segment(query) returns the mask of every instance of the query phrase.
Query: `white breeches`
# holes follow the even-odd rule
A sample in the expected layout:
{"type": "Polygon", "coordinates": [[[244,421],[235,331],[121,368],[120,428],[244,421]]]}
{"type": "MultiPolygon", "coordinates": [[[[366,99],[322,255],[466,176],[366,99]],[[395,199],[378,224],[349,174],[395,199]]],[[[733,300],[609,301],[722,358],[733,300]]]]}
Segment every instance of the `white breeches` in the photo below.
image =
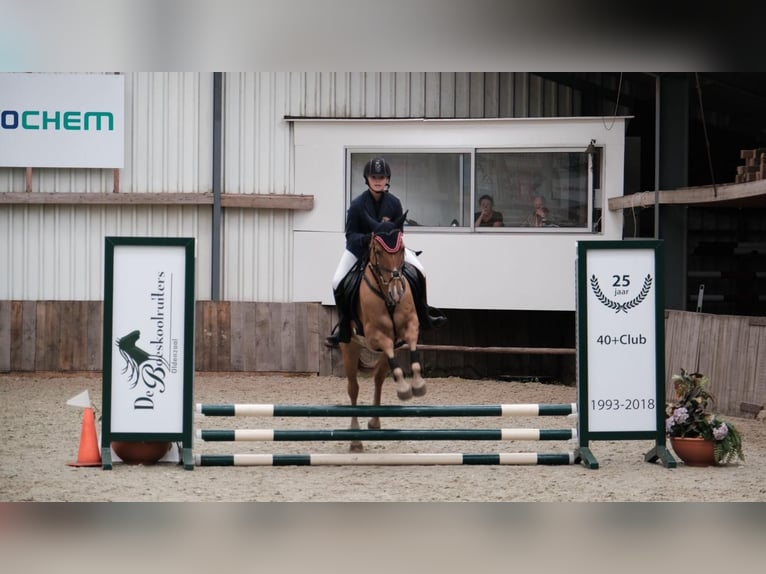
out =
{"type": "MultiPolygon", "coordinates": [[[[337,289],[340,283],[352,268],[357,259],[350,251],[344,250],[332,280],[332,284],[333,290],[337,289]]],[[[425,273],[422,264],[412,250],[405,248],[405,261],[416,267],[425,277],[425,273]]]]}

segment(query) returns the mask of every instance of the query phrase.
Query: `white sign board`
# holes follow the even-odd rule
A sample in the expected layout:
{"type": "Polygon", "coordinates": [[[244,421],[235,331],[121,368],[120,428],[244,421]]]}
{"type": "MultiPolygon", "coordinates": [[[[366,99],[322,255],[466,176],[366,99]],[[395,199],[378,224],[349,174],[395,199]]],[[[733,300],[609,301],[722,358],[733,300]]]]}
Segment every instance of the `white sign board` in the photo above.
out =
{"type": "Polygon", "coordinates": [[[0,73],[0,167],[101,168],[122,168],[124,164],[124,76],[112,74],[53,74],[31,73],[0,73]]]}
{"type": "Polygon", "coordinates": [[[156,246],[122,245],[114,249],[114,270],[112,331],[116,339],[112,343],[111,390],[111,432],[178,433],[183,431],[184,352],[183,343],[185,324],[184,310],[185,268],[185,250],[183,246],[156,246]]]}
{"type": "Polygon", "coordinates": [[[112,469],[111,441],[183,441],[183,466],[188,470],[194,469],[192,449],[192,427],[194,356],[195,271],[194,238],[105,237],[103,368],[103,409],[101,447],[103,469],[112,469]]]}
{"type": "Polygon", "coordinates": [[[578,422],[579,446],[576,453],[582,464],[590,468],[598,468],[598,463],[589,446],[590,440],[623,440],[654,439],[655,445],[643,458],[648,462],[659,462],[668,468],[675,468],[676,462],[666,447],[664,401],[665,393],[663,259],[662,241],[634,240],[630,241],[578,241],[577,272],[578,422]]]}
{"type": "Polygon", "coordinates": [[[654,249],[622,250],[588,250],[587,255],[588,388],[588,404],[582,406],[588,410],[589,430],[593,432],[620,431],[654,431],[657,427],[657,408],[665,408],[656,402],[656,354],[655,300],[657,288],[654,249]]]}

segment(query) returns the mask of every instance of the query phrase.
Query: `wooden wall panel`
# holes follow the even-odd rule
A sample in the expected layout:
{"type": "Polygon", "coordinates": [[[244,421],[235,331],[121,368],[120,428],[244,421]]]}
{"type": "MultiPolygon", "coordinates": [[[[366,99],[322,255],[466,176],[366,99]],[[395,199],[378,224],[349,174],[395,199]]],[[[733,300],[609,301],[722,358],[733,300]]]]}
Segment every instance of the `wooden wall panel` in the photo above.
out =
{"type": "Polygon", "coordinates": [[[738,411],[739,403],[735,397],[745,388],[745,361],[736,360],[746,352],[748,334],[744,317],[706,315],[706,321],[710,326],[707,335],[711,338],[707,341],[701,341],[700,349],[710,349],[706,353],[700,352],[700,359],[701,371],[711,377],[710,389],[715,397],[714,407],[716,411],[734,412],[738,411]],[[708,364],[705,360],[706,356],[711,360],[708,364]]]}
{"type": "MultiPolygon", "coordinates": [[[[293,372],[299,371],[296,367],[296,347],[295,343],[297,338],[296,325],[295,303],[285,303],[278,306],[281,312],[280,323],[272,323],[272,328],[277,327],[278,336],[275,341],[279,358],[279,364],[280,370],[284,369],[293,372]]],[[[272,309],[275,309],[274,304],[271,304],[272,309]]]]}
{"type": "Polygon", "coordinates": [[[318,304],[311,304],[309,305],[298,305],[297,309],[299,312],[301,319],[305,324],[302,345],[296,345],[299,356],[305,356],[305,363],[301,371],[310,373],[313,372],[319,373],[320,356],[326,348],[322,343],[325,336],[325,332],[319,329],[319,318],[321,306],[318,304]]]}
{"type": "Polygon", "coordinates": [[[742,402],[766,405],[766,322],[756,317],[717,315],[679,311],[667,311],[666,316],[666,393],[668,397],[673,397],[672,376],[683,368],[691,372],[701,372],[710,378],[710,390],[716,398],[714,410],[723,415],[742,416],[740,406],[742,402]]]}
{"type": "Polygon", "coordinates": [[[36,360],[37,321],[37,301],[12,301],[12,312],[11,370],[18,371],[34,371],[36,360]]]}
{"type": "Polygon", "coordinates": [[[751,370],[748,374],[747,379],[748,384],[743,393],[743,400],[747,402],[752,402],[757,404],[766,405],[766,318],[759,318],[756,320],[751,320],[748,325],[750,333],[750,347],[748,350],[748,357],[754,357],[754,361],[748,361],[751,370]]]}
{"type": "Polygon", "coordinates": [[[59,334],[57,344],[57,352],[50,352],[50,363],[55,366],[52,370],[56,370],[69,371],[73,370],[74,355],[78,340],[78,332],[82,332],[82,324],[75,324],[75,312],[76,302],[72,301],[61,301],[59,305],[51,306],[55,311],[56,320],[59,334]]]}
{"type": "Polygon", "coordinates": [[[0,301],[0,372],[6,372],[11,370],[11,350],[12,312],[12,301],[0,301]]]}
{"type": "Polygon", "coordinates": [[[37,335],[35,343],[35,371],[46,371],[55,370],[57,361],[56,362],[55,348],[59,340],[59,330],[58,311],[59,305],[49,301],[38,301],[36,309],[36,331],[37,335]]]}
{"type": "Polygon", "coordinates": [[[272,328],[272,325],[281,323],[281,306],[277,307],[272,303],[257,303],[255,316],[256,318],[256,331],[259,335],[256,337],[255,354],[255,359],[258,371],[278,371],[280,364],[281,338],[281,332],[272,328]]]}
{"type": "MultiPolygon", "coordinates": [[[[689,371],[696,371],[699,367],[699,345],[702,323],[702,316],[697,314],[668,311],[666,315],[665,328],[665,354],[666,372],[671,374],[680,372],[680,368],[689,371]]],[[[668,385],[668,397],[672,396],[672,387],[668,385]]]]}
{"type": "Polygon", "coordinates": [[[229,302],[220,302],[198,301],[196,305],[195,346],[195,369],[203,371],[231,371],[231,353],[230,338],[231,326],[229,302]]]}
{"type": "MultiPolygon", "coordinates": [[[[198,301],[196,305],[195,344],[196,371],[289,372],[344,376],[340,350],[326,348],[323,341],[337,321],[335,308],[314,303],[282,303],[198,301]]],[[[759,317],[726,316],[668,310],[665,321],[666,393],[672,397],[671,377],[682,368],[705,373],[711,380],[711,390],[717,397],[716,411],[724,415],[741,415],[740,403],[766,404],[766,319],[759,317]]],[[[103,304],[99,301],[0,301],[0,371],[59,371],[100,370],[102,362],[103,304]]],[[[475,346],[572,346],[570,328],[563,328],[561,333],[552,333],[545,321],[532,321],[533,315],[516,314],[513,322],[467,311],[447,310],[451,322],[444,328],[423,333],[422,343],[475,346]]],[[[572,356],[532,356],[430,351],[422,353],[427,376],[492,376],[492,371],[512,374],[565,372],[564,362],[575,360],[572,356]]],[[[406,361],[406,353],[399,353],[401,360],[406,361]]]]}
{"type": "Polygon", "coordinates": [[[86,313],[85,320],[86,324],[85,328],[87,345],[86,355],[84,359],[85,363],[82,367],[83,370],[101,370],[103,358],[103,303],[100,301],[87,301],[85,304],[86,313]]]}
{"type": "Polygon", "coordinates": [[[215,339],[216,345],[213,351],[213,361],[211,370],[220,371],[226,371],[231,370],[231,348],[230,341],[231,319],[230,313],[231,309],[230,303],[225,302],[217,305],[216,314],[216,326],[218,330],[218,335],[215,339]]]}
{"type": "Polygon", "coordinates": [[[231,302],[231,371],[256,371],[255,354],[256,331],[255,326],[255,302],[231,302]]]}
{"type": "MultiPolygon", "coordinates": [[[[331,373],[333,364],[342,375],[340,356],[335,359],[322,342],[334,323],[334,308],[314,303],[275,303],[198,301],[195,310],[195,368],[200,371],[273,372],[331,373]]],[[[99,301],[2,301],[0,305],[0,371],[100,371],[103,359],[103,303],[99,301]]]]}

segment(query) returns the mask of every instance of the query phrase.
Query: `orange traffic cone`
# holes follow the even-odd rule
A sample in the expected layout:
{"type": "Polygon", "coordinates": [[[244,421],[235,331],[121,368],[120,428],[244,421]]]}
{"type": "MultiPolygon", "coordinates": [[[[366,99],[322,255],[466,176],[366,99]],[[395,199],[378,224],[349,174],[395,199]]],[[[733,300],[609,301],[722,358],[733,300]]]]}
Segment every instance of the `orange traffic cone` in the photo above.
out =
{"type": "Polygon", "coordinates": [[[89,466],[99,466],[103,463],[100,454],[96,432],[94,411],[90,406],[84,409],[82,426],[78,457],[77,462],[68,462],[67,465],[76,467],[89,466]]]}

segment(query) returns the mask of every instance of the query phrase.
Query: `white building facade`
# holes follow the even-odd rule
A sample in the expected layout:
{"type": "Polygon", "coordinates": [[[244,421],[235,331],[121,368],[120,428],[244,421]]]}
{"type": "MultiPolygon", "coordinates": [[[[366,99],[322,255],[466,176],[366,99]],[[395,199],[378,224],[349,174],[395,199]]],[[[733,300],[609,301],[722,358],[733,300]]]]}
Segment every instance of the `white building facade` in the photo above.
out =
{"type": "Polygon", "coordinates": [[[622,239],[622,214],[604,209],[608,198],[623,195],[625,117],[579,118],[578,94],[527,73],[252,73],[222,73],[221,156],[214,159],[214,73],[125,73],[125,162],[119,173],[119,194],[155,194],[154,202],[108,204],[88,200],[88,194],[114,194],[114,172],[109,169],[0,168],[0,274],[0,300],[102,300],[104,236],[196,237],[196,294],[201,301],[212,298],[212,281],[218,276],[222,300],[279,302],[312,301],[333,304],[330,280],[344,246],[344,218],[349,200],[364,189],[360,166],[372,154],[392,158],[392,189],[410,212],[404,241],[419,252],[428,274],[430,304],[446,308],[474,309],[575,310],[575,257],[577,240],[622,239]],[[313,196],[311,210],[223,207],[217,226],[212,205],[182,200],[190,194],[210,195],[218,159],[223,194],[313,196]],[[535,194],[544,194],[556,216],[557,226],[533,230],[524,225],[525,202],[535,194]],[[507,225],[501,228],[476,228],[473,217],[480,195],[491,194],[507,225]],[[81,194],[76,202],[18,199],[19,193],[81,194]],[[213,245],[220,245],[220,257],[213,257],[213,245]],[[520,191],[522,183],[532,184],[531,190],[520,191]]]}

